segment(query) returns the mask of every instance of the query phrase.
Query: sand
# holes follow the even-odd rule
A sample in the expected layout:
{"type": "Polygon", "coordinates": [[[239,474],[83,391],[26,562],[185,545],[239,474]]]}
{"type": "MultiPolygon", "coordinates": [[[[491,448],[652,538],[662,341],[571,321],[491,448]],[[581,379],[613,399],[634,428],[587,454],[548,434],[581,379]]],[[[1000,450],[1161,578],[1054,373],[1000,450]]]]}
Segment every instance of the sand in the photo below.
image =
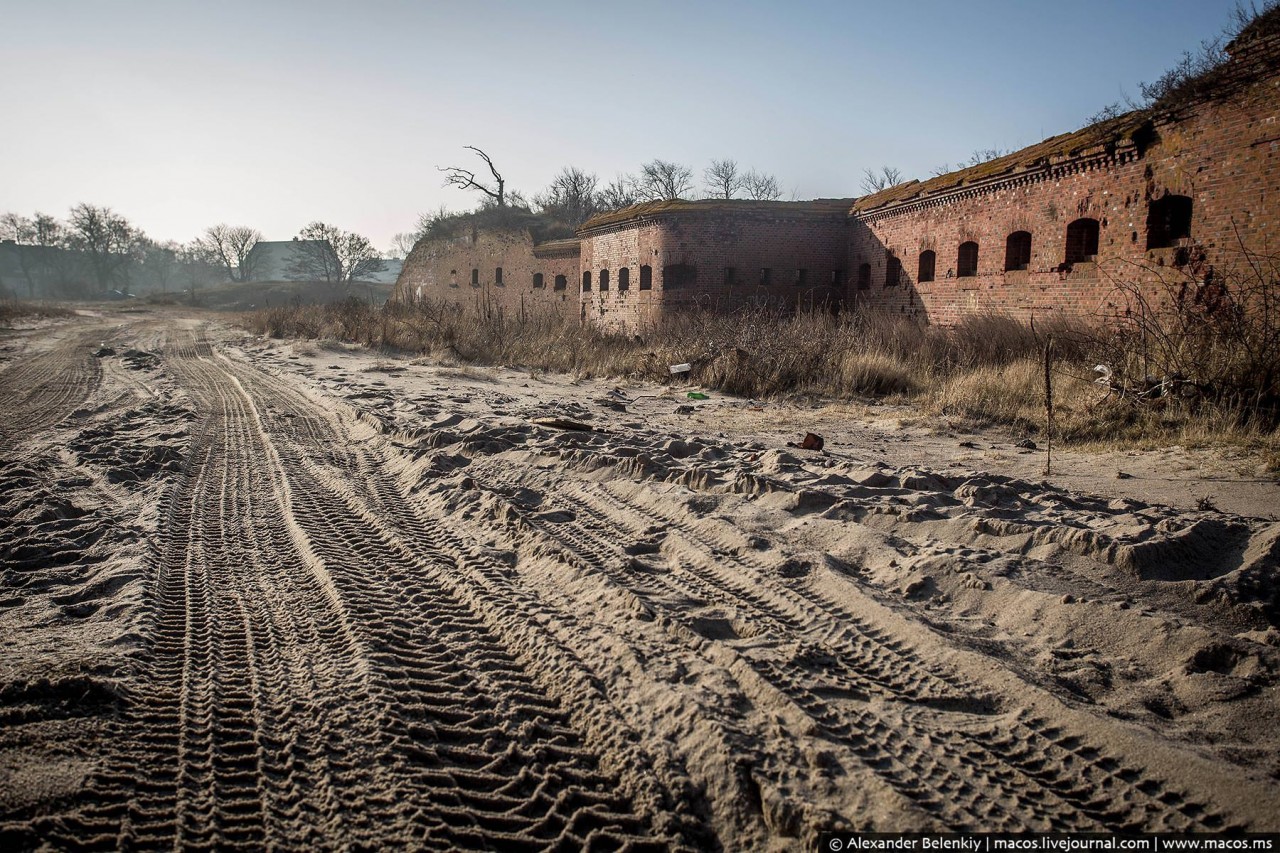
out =
{"type": "Polygon", "coordinates": [[[1247,458],[1178,448],[1136,454],[1055,453],[1054,477],[1043,477],[1044,453],[1016,447],[1017,436],[967,431],[890,406],[687,398],[690,389],[393,359],[345,345],[294,344],[249,336],[216,316],[167,311],[84,315],[0,334],[0,846],[40,849],[201,846],[302,849],[410,846],[425,848],[798,849],[826,830],[1280,830],[1278,487],[1247,458]],[[822,451],[796,448],[808,430],[824,436],[822,451]]]}

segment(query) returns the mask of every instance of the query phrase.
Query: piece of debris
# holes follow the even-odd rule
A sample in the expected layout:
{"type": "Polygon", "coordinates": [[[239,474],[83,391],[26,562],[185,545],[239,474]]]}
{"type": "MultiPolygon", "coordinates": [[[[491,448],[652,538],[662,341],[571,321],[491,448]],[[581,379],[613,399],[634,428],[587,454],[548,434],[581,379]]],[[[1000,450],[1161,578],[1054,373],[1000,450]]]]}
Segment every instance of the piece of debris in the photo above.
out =
{"type": "Polygon", "coordinates": [[[1126,479],[1130,479],[1134,476],[1130,474],[1123,471],[1117,471],[1116,475],[1116,479],[1120,479],[1122,480],[1126,479]]]}
{"type": "Polygon", "coordinates": [[[691,415],[695,410],[694,406],[686,404],[683,404],[676,407],[675,414],[691,415]]]}
{"type": "Polygon", "coordinates": [[[682,363],[678,364],[669,365],[669,372],[674,375],[675,374],[686,373],[690,371],[692,367],[691,363],[682,363]]]}
{"type": "Polygon", "coordinates": [[[1022,449],[1035,450],[1039,447],[1035,442],[1028,438],[1016,442],[1015,447],[1022,449]]]}
{"type": "Polygon", "coordinates": [[[101,358],[116,355],[116,350],[103,344],[98,350],[93,353],[94,357],[101,358]]]}
{"type": "Polygon", "coordinates": [[[958,443],[958,446],[964,448],[975,449],[979,448],[975,442],[966,440],[958,443]]]}
{"type": "Polygon", "coordinates": [[[557,429],[575,431],[596,431],[596,428],[582,422],[565,418],[553,417],[542,417],[532,419],[532,423],[536,425],[557,429]]]}
{"type": "Polygon", "coordinates": [[[691,391],[687,393],[687,399],[698,400],[709,400],[709,395],[701,392],[691,391]]]}
{"type": "Polygon", "coordinates": [[[799,444],[792,442],[786,442],[787,446],[810,450],[819,451],[823,449],[825,443],[823,437],[812,432],[808,432],[799,444]]]}

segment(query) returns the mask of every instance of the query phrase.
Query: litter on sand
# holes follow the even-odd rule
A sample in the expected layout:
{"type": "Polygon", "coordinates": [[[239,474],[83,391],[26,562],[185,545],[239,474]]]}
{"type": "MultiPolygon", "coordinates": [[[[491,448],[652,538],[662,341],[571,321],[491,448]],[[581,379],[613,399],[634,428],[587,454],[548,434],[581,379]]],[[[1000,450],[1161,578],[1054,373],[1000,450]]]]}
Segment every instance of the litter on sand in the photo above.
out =
{"type": "Polygon", "coordinates": [[[823,449],[825,443],[823,437],[812,432],[808,432],[799,444],[792,442],[787,442],[787,446],[796,447],[801,449],[819,451],[823,449]]]}

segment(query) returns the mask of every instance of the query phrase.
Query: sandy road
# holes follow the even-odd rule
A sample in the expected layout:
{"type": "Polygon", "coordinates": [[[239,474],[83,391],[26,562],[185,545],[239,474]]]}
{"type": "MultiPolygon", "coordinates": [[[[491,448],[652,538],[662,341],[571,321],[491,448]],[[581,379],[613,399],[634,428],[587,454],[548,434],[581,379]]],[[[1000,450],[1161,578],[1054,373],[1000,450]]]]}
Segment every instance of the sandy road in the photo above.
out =
{"type": "Polygon", "coordinates": [[[527,416],[548,403],[498,389],[407,386],[307,368],[204,323],[138,318],[121,325],[71,324],[12,359],[0,375],[7,530],[0,622],[31,629],[33,639],[0,675],[0,711],[13,726],[0,745],[0,836],[25,847],[557,849],[794,848],[828,828],[1205,830],[1277,827],[1276,743],[1249,730],[1228,743],[1194,738],[1199,718],[1237,719],[1275,711],[1277,655],[1253,609],[1213,610],[1144,576],[1143,550],[1166,540],[1165,563],[1197,549],[1186,529],[1240,545],[1240,575],[1253,580],[1274,563],[1271,527],[1230,518],[1179,528],[1157,509],[1111,506],[1125,524],[1102,542],[1104,502],[1032,491],[1029,484],[869,468],[862,459],[809,458],[662,433],[565,432],[534,426],[527,416]],[[40,754],[81,769],[48,796],[21,796],[15,787],[41,778],[40,754]],[[1102,620],[1118,634],[1082,644],[1102,620]],[[142,531],[125,547],[111,542],[120,529],[142,531]],[[1024,611],[1022,637],[1008,627],[1024,611]]]}

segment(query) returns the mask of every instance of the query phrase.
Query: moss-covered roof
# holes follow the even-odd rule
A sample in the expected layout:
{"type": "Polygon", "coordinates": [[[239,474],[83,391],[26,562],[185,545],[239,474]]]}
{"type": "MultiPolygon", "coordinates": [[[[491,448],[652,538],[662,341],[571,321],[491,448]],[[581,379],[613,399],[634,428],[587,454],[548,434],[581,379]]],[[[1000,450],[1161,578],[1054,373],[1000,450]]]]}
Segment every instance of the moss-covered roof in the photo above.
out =
{"type": "Polygon", "coordinates": [[[1052,165],[1094,152],[1114,150],[1132,143],[1146,132],[1150,124],[1148,111],[1139,110],[1069,133],[1056,136],[1013,153],[979,164],[922,181],[913,180],[855,200],[851,210],[856,214],[892,207],[970,186],[980,185],[1025,173],[1036,172],[1052,165]]]}
{"type": "Polygon", "coordinates": [[[670,200],[646,202],[618,210],[599,214],[586,221],[579,229],[580,234],[607,226],[659,216],[687,214],[702,214],[726,212],[783,215],[818,216],[841,216],[847,214],[852,199],[819,199],[807,201],[767,201],[740,199],[711,199],[689,200],[670,200]]]}
{"type": "Polygon", "coordinates": [[[544,241],[533,246],[533,253],[535,257],[544,257],[559,254],[580,254],[580,238],[575,237],[544,241]]]}
{"type": "Polygon", "coordinates": [[[1000,158],[926,180],[912,181],[857,199],[850,210],[854,215],[888,208],[977,185],[982,185],[1045,169],[1056,164],[1095,153],[1110,152],[1134,143],[1141,147],[1155,122],[1177,121],[1184,113],[1202,102],[1221,99],[1260,80],[1274,75],[1280,62],[1280,3],[1272,3],[1242,28],[1226,49],[1231,59],[1205,68],[1189,56],[1186,68],[1176,68],[1153,88],[1164,89],[1149,107],[1097,123],[1070,133],[1059,135],[1000,158]]]}
{"type": "Polygon", "coordinates": [[[488,231],[526,231],[534,242],[571,237],[574,232],[573,228],[548,216],[519,207],[505,206],[501,207],[486,207],[473,211],[450,214],[436,217],[427,228],[424,235],[428,240],[448,239],[465,234],[473,229],[488,231]]]}

